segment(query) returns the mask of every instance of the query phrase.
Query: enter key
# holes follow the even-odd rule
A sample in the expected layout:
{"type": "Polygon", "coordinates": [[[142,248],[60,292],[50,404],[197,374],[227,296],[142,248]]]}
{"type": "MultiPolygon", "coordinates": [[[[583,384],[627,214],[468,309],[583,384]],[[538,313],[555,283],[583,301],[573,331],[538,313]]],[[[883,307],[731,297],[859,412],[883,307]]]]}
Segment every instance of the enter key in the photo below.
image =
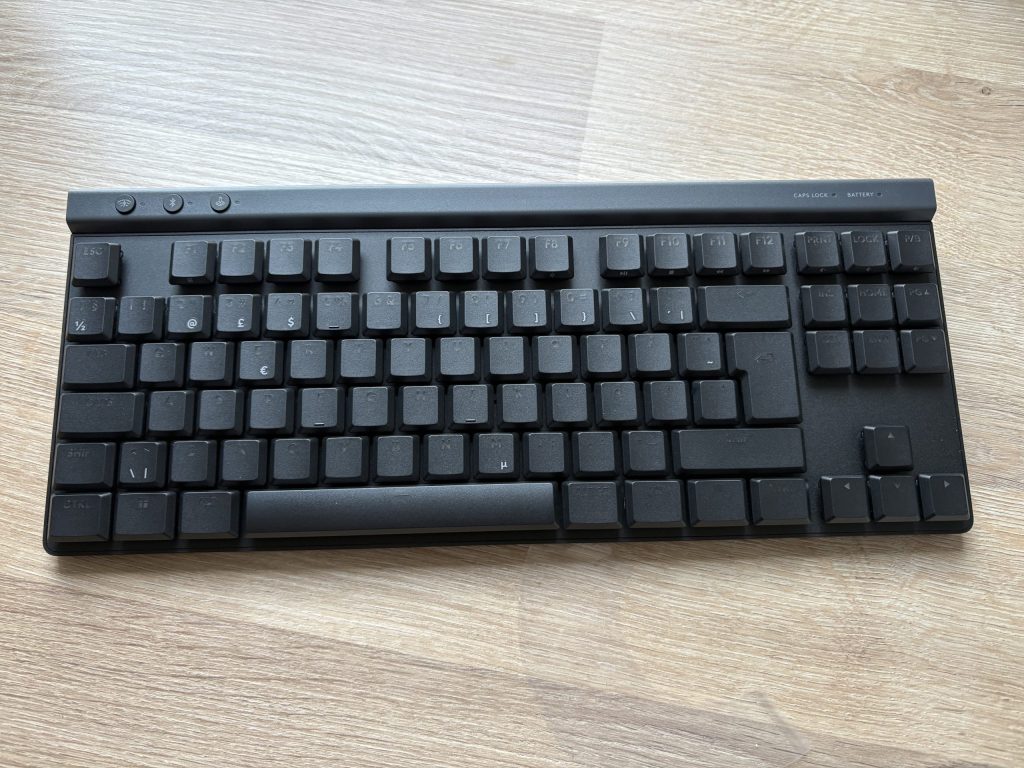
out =
{"type": "Polygon", "coordinates": [[[750,332],[727,334],[726,339],[727,361],[730,375],[740,377],[744,410],[748,424],[790,423],[799,422],[801,417],[793,342],[789,332],[750,332]]]}

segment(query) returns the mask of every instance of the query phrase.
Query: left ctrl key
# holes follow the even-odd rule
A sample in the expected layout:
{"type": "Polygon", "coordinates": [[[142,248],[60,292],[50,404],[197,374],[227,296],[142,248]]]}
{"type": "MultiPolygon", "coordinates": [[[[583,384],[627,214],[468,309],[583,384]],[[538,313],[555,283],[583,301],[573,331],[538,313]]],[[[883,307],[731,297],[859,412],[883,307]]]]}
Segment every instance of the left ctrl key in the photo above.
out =
{"type": "Polygon", "coordinates": [[[49,520],[47,534],[49,542],[58,543],[104,541],[109,540],[111,515],[112,493],[82,493],[80,494],[56,494],[51,496],[49,520]]]}

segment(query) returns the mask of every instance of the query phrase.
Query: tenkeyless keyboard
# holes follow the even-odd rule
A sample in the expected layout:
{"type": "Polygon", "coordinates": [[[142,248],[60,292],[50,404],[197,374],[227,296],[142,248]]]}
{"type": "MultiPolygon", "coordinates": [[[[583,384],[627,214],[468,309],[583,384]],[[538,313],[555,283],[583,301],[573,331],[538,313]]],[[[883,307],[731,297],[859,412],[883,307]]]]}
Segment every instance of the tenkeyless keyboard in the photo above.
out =
{"type": "Polygon", "coordinates": [[[420,187],[142,192],[72,192],[66,212],[72,235],[44,544],[54,554],[183,551],[293,547],[673,539],[743,536],[964,532],[972,517],[932,230],[935,194],[929,180],[675,184],[420,187]]]}

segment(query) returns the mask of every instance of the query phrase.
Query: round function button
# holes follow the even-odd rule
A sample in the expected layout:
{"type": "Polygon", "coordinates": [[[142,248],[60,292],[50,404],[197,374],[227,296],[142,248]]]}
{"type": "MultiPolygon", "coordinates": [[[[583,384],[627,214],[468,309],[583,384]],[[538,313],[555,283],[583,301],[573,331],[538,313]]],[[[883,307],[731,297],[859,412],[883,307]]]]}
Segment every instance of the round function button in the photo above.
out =
{"type": "Polygon", "coordinates": [[[183,209],[183,199],[181,195],[175,194],[165,196],[162,202],[164,210],[169,213],[176,213],[183,209]]]}
{"type": "Polygon", "coordinates": [[[231,204],[231,198],[225,193],[216,193],[210,197],[210,205],[213,211],[220,213],[228,210],[231,204]]]}
{"type": "Polygon", "coordinates": [[[126,194],[118,197],[115,201],[114,206],[117,211],[122,214],[128,214],[135,208],[136,202],[135,198],[130,195],[126,194]]]}

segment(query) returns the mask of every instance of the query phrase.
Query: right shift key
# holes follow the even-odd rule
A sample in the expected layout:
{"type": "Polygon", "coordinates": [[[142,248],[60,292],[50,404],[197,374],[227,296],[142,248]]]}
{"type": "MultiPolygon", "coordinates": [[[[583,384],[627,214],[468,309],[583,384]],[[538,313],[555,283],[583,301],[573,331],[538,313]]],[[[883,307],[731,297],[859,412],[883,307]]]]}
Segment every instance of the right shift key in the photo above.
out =
{"type": "Polygon", "coordinates": [[[806,468],[802,431],[798,428],[782,428],[732,429],[700,429],[674,430],[671,437],[675,471],[680,474],[706,475],[766,474],[801,472],[806,468]]]}
{"type": "Polygon", "coordinates": [[[705,329],[776,328],[788,328],[791,324],[787,287],[782,285],[721,285],[717,286],[703,286],[698,289],[698,305],[700,324],[705,329]]]}
{"type": "Polygon", "coordinates": [[[729,374],[740,378],[743,400],[743,408],[747,422],[751,424],[792,423],[801,421],[800,403],[797,386],[796,366],[792,338],[789,332],[731,333],[726,336],[726,349],[729,374]]]}

